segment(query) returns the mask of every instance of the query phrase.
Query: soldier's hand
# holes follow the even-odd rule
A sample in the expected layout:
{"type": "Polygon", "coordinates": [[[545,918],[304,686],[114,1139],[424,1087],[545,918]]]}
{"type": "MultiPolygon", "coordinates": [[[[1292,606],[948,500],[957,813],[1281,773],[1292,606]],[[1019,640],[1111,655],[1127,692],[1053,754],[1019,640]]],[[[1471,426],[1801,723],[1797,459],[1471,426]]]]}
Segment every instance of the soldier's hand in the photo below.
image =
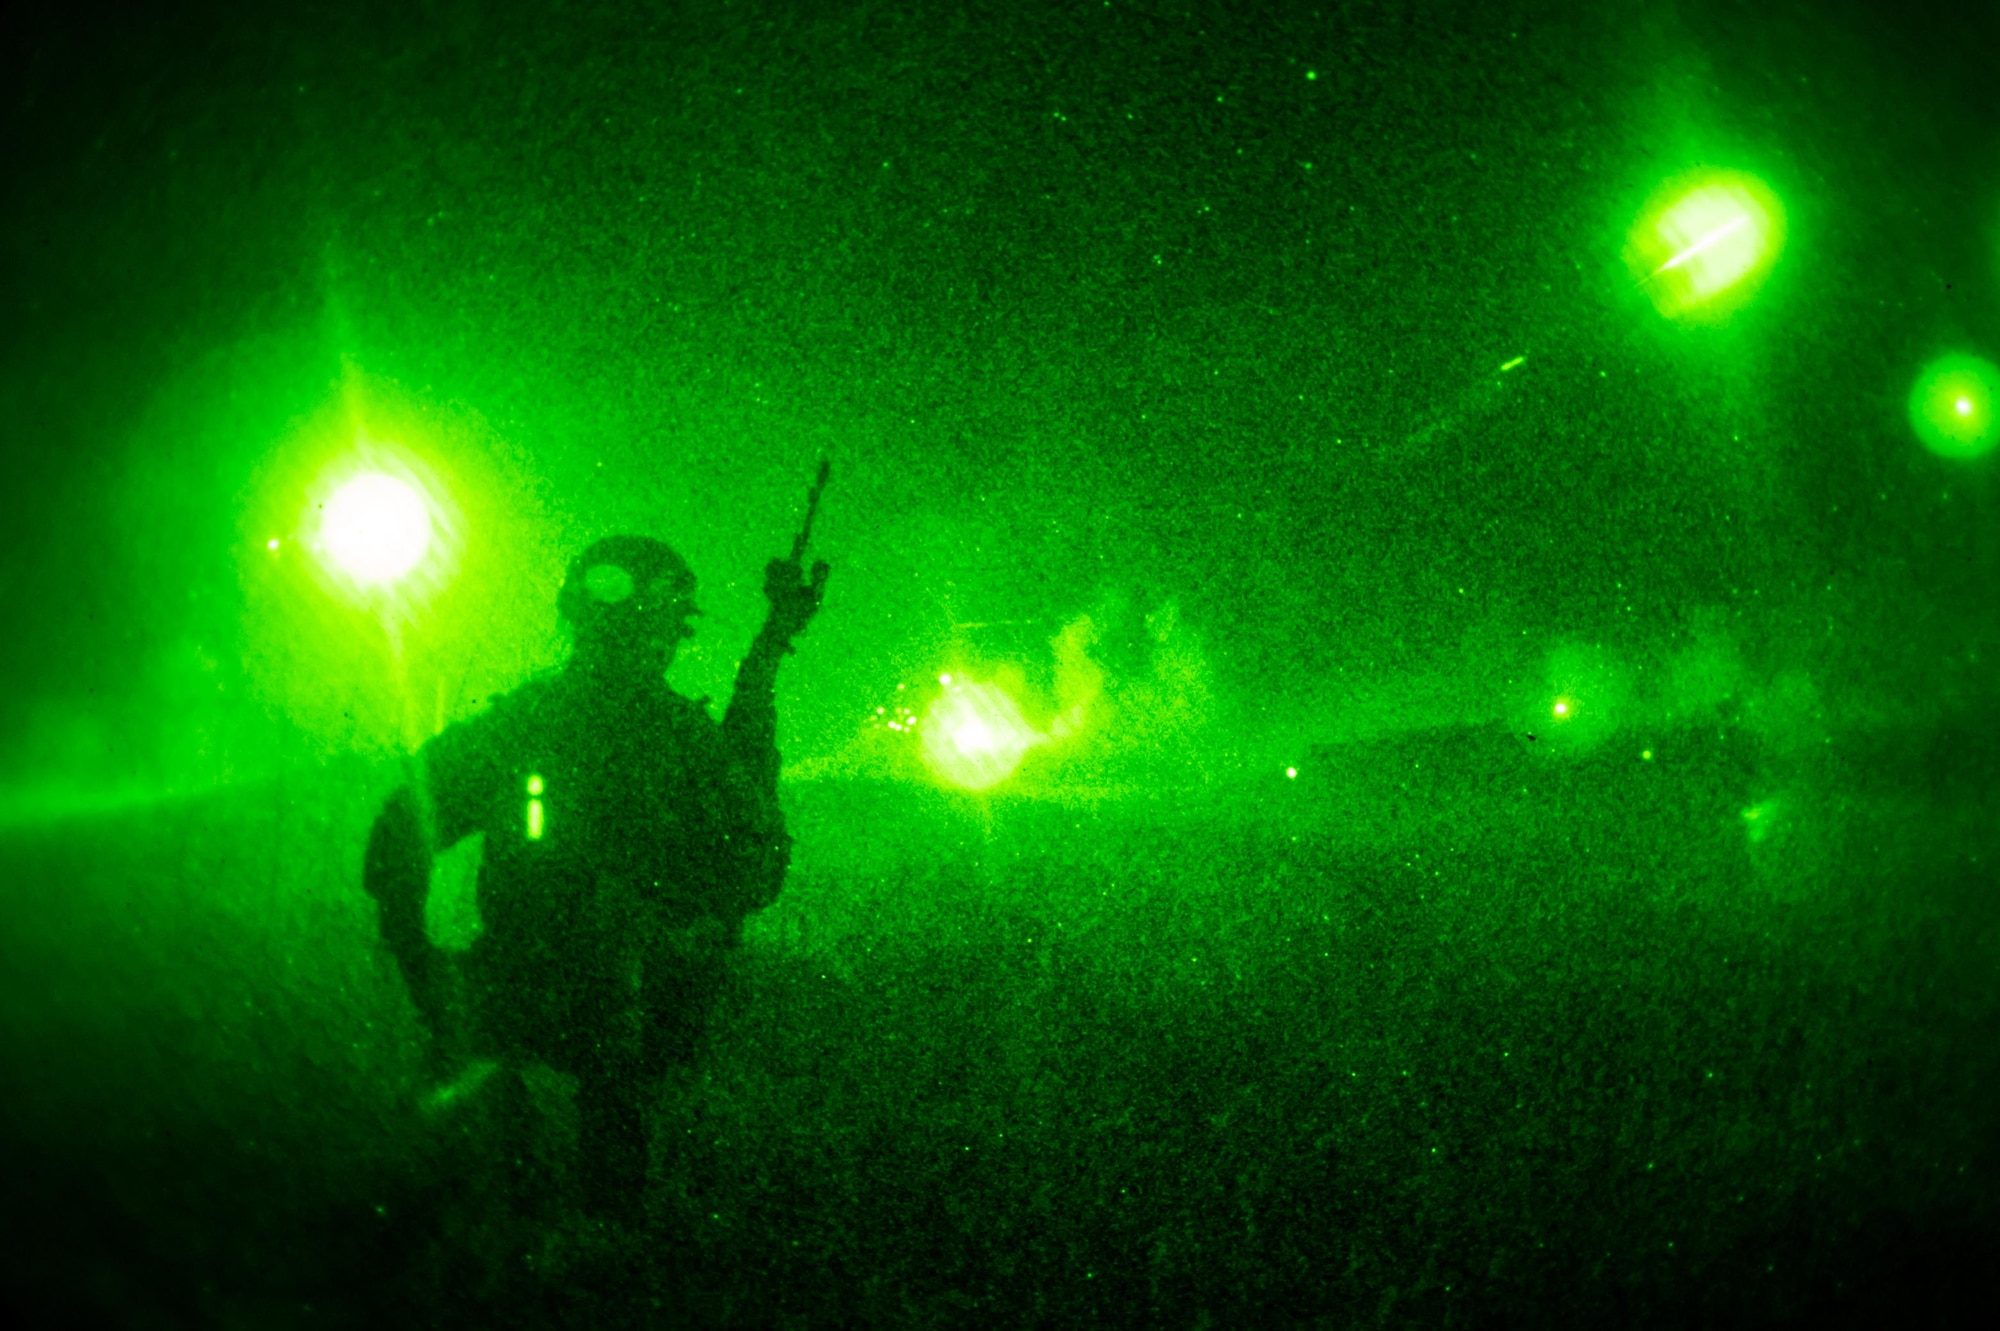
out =
{"type": "Polygon", "coordinates": [[[819,610],[831,567],[823,560],[814,563],[808,580],[798,561],[781,558],[772,560],[765,568],[764,592],[771,605],[769,624],[780,640],[787,643],[807,626],[819,610]]]}
{"type": "Polygon", "coordinates": [[[451,956],[427,942],[424,953],[405,968],[406,984],[420,1020],[425,1076],[433,1081],[450,1075],[456,1052],[452,1024],[456,975],[451,956]]]}
{"type": "Polygon", "coordinates": [[[394,950],[405,984],[426,1034],[434,1043],[443,1031],[449,1014],[451,995],[450,957],[426,939],[414,943],[404,942],[394,950]]]}

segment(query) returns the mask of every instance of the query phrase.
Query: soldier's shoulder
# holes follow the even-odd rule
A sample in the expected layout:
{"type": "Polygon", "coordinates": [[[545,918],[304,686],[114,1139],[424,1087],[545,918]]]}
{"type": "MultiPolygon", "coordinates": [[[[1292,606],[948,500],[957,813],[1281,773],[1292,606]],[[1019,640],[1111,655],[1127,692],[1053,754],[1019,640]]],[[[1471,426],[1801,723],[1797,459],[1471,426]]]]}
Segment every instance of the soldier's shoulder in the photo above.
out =
{"type": "Polygon", "coordinates": [[[427,748],[454,750],[480,747],[531,726],[547,710],[556,682],[552,676],[532,679],[512,690],[478,699],[467,714],[455,720],[429,742],[427,748]]]}
{"type": "Polygon", "coordinates": [[[557,704],[557,700],[563,695],[568,682],[560,672],[554,672],[533,677],[509,692],[498,696],[493,701],[493,712],[510,717],[529,717],[539,714],[557,704]]]}

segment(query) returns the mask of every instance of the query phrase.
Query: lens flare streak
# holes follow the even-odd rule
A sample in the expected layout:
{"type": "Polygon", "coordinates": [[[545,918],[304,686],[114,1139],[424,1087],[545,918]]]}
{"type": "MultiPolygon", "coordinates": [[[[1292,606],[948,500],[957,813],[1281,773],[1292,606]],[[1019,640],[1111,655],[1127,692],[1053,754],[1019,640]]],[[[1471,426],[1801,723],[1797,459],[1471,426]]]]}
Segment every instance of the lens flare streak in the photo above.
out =
{"type": "Polygon", "coordinates": [[[1695,258],[1748,224],[1750,220],[1747,215],[1739,215],[1726,224],[1712,231],[1662,264],[1655,272],[1655,276],[1674,269],[1695,258]]]}

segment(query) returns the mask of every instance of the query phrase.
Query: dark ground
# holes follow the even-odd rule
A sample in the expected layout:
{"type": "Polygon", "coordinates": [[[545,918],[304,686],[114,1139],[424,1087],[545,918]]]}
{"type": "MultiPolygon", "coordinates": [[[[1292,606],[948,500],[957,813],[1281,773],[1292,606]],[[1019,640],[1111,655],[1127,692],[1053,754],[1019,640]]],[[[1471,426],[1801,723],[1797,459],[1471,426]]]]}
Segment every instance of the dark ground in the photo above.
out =
{"type": "MultiPolygon", "coordinates": [[[[1739,811],[1772,767],[1722,732],[1676,769],[1601,756],[1541,766],[1495,756],[1422,788],[1383,779],[1082,806],[996,804],[983,819],[893,787],[793,786],[800,857],[788,898],[755,931],[693,1091],[663,1114],[646,1256],[637,1274],[575,1273],[486,1295],[449,1133],[416,1127],[410,1017],[369,946],[352,863],[372,787],[355,773],[10,837],[7,848],[8,1295],[37,1321],[133,1326],[619,1325],[624,1318],[734,1325],[1972,1325],[1994,1313],[2000,1005],[1994,998],[1992,747],[1968,731],[1842,743],[1789,773],[1774,830],[1751,842],[1739,811]]],[[[1377,772],[1474,742],[1430,735],[1371,751],[1377,772]]]]}

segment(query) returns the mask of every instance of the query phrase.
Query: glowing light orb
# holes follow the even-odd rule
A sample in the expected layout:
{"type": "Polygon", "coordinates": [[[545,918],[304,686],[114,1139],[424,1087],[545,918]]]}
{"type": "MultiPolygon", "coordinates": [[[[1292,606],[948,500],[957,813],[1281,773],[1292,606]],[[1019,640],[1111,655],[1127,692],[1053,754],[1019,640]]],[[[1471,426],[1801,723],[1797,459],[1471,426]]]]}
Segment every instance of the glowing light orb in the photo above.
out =
{"type": "Polygon", "coordinates": [[[1907,405],[1911,425],[1926,448],[1942,457],[1968,459],[1984,455],[2000,442],[2000,367],[1977,356],[1959,354],[1944,356],[1924,367],[1912,388],[1907,405]]]}
{"type": "Polygon", "coordinates": [[[363,587],[382,587],[397,581],[415,569],[429,551],[434,533],[430,506],[423,494],[410,482],[387,474],[369,471],[344,482],[326,501],[320,514],[319,545],[324,555],[341,573],[363,587]]]}
{"type": "Polygon", "coordinates": [[[1025,720],[1016,701],[1002,689],[990,684],[961,682],[947,687],[926,713],[918,730],[927,762],[943,779],[968,790],[985,790],[1012,775],[1024,755],[1041,738],[1025,720]]]}
{"type": "Polygon", "coordinates": [[[1721,320],[1753,297],[1783,248],[1786,227],[1783,206],[1763,182],[1743,172],[1707,169],[1672,179],[1653,195],[1629,234],[1625,252],[1627,266],[1663,316],[1688,323],[1721,320]]]}
{"type": "Polygon", "coordinates": [[[1568,699],[1559,699],[1553,704],[1552,711],[1554,716],[1558,719],[1566,719],[1572,714],[1573,705],[1568,699]]]}

